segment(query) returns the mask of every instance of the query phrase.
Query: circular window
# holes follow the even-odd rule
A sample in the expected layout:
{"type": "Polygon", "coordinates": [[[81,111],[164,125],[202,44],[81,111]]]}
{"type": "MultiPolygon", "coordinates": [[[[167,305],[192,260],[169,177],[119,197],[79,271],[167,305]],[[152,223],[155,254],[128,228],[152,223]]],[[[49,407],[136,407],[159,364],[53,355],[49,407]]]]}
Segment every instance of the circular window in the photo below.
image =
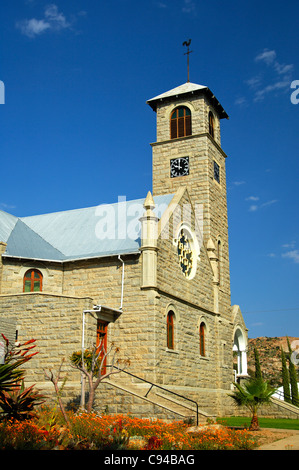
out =
{"type": "Polygon", "coordinates": [[[184,225],[180,227],[176,240],[176,245],[177,253],[179,261],[179,265],[183,274],[185,278],[190,279],[194,277],[196,272],[197,262],[199,255],[200,249],[195,237],[191,231],[187,226],[184,225]]]}
{"type": "Polygon", "coordinates": [[[182,229],[179,236],[177,246],[177,251],[179,259],[179,263],[182,271],[185,277],[190,277],[192,271],[193,265],[193,260],[192,243],[185,231],[182,229]]]}

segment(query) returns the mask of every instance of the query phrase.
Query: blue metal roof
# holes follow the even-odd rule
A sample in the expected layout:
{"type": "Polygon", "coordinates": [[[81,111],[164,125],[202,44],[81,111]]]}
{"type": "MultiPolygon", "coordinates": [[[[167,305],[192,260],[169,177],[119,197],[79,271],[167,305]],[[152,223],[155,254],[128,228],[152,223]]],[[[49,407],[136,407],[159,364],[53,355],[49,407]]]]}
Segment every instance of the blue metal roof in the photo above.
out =
{"type": "MultiPolygon", "coordinates": [[[[63,261],[130,253],[138,253],[140,248],[141,225],[139,219],[144,213],[143,203],[145,199],[137,199],[130,201],[125,200],[114,204],[107,204],[86,208],[20,218],[0,216],[0,240],[7,243],[5,255],[23,258],[59,261],[63,261]],[[3,234],[7,240],[1,240],[3,234]]],[[[172,200],[173,195],[155,196],[155,212],[159,219],[172,200]]]]}

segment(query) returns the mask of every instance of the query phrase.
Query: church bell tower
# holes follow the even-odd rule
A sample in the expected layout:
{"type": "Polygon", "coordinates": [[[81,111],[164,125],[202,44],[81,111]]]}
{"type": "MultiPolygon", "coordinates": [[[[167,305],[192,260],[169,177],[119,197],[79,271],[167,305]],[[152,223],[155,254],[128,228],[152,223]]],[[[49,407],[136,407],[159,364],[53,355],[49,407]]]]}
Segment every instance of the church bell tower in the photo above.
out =
{"type": "Polygon", "coordinates": [[[156,113],[157,133],[156,142],[152,143],[153,169],[153,196],[158,195],[175,193],[179,187],[186,186],[193,205],[198,204],[202,206],[203,214],[203,237],[205,247],[212,252],[218,263],[219,280],[219,301],[224,309],[230,308],[230,287],[227,214],[226,179],[225,161],[227,157],[221,147],[220,121],[228,116],[222,106],[208,87],[188,82],[146,101],[156,113]]]}

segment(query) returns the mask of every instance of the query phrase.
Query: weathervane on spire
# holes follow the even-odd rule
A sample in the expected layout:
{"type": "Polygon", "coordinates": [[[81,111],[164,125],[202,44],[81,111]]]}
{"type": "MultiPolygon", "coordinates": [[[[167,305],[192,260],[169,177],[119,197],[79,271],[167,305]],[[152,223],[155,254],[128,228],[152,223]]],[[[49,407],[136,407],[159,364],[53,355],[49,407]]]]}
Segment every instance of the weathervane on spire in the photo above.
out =
{"type": "Polygon", "coordinates": [[[182,45],[187,47],[187,52],[183,54],[186,55],[187,55],[187,82],[191,81],[189,79],[189,54],[193,52],[189,50],[189,47],[191,43],[191,39],[187,40],[189,41],[184,41],[182,45]]]}

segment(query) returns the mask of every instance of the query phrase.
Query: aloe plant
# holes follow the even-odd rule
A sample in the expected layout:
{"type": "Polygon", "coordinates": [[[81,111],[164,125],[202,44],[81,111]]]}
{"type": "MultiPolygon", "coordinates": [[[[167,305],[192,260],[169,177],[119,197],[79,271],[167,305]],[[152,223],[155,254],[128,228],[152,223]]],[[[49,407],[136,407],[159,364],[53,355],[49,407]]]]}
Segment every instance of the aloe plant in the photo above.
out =
{"type": "Polygon", "coordinates": [[[2,409],[2,415],[6,418],[21,421],[35,417],[34,407],[41,404],[45,401],[44,396],[35,390],[33,390],[34,385],[27,388],[25,388],[23,379],[19,387],[15,387],[12,391],[0,391],[0,406],[2,409]]]}
{"type": "Polygon", "coordinates": [[[2,333],[2,336],[5,341],[6,347],[5,346],[4,364],[0,364],[0,412],[4,417],[22,420],[33,416],[33,407],[43,402],[43,396],[33,389],[33,386],[25,388],[24,383],[25,370],[21,367],[32,358],[38,352],[31,352],[35,345],[35,340],[33,339],[18,345],[10,347],[9,341],[2,333]]]}

